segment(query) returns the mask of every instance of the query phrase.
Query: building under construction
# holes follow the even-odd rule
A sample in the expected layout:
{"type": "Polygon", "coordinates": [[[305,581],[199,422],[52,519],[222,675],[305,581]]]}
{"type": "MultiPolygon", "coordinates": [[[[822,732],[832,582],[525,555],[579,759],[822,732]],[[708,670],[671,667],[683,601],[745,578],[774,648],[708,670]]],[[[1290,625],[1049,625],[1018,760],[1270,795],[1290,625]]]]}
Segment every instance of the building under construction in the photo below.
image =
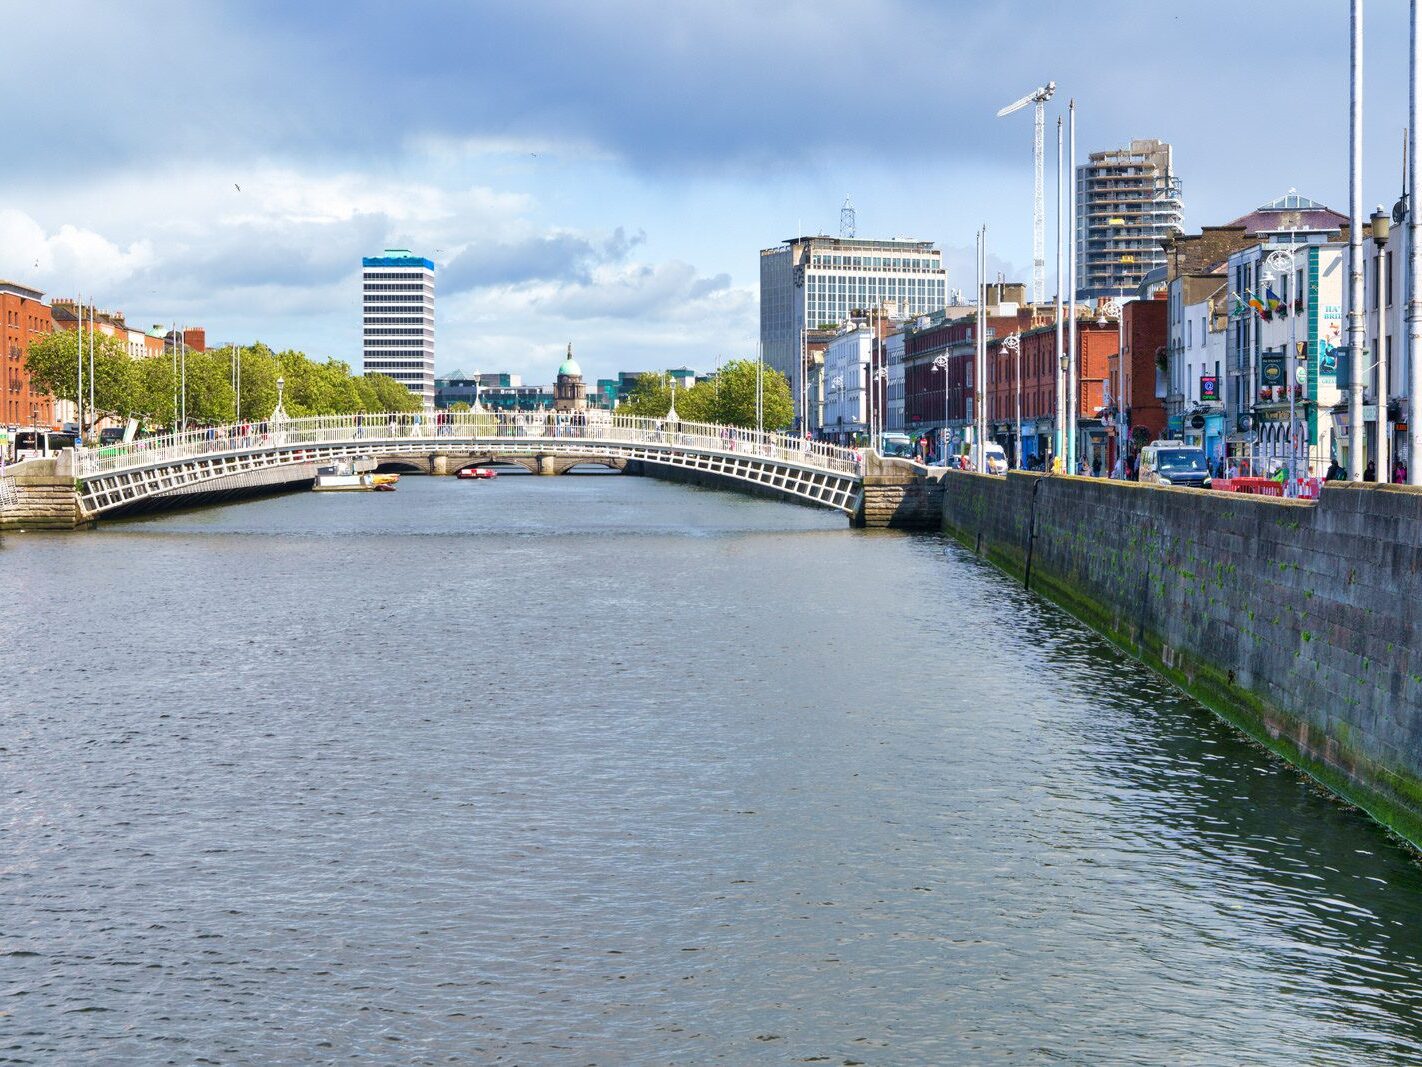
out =
{"type": "Polygon", "coordinates": [[[1132,297],[1146,274],[1166,262],[1161,240],[1182,233],[1183,215],[1180,180],[1173,171],[1171,145],[1156,139],[1133,140],[1127,148],[1090,153],[1088,162],[1077,167],[1077,298],[1132,297]]]}

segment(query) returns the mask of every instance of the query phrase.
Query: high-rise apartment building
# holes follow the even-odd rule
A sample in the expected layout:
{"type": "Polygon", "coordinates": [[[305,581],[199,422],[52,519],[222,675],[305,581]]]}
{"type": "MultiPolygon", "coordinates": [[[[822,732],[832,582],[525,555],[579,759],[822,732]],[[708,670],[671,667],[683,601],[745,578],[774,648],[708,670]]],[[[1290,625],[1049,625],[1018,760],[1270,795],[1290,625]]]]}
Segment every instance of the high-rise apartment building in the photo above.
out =
{"type": "Polygon", "coordinates": [[[1088,162],[1077,167],[1077,294],[1079,299],[1134,296],[1145,275],[1166,262],[1161,240],[1182,233],[1183,217],[1180,180],[1173,171],[1171,145],[1158,139],[1133,140],[1127,148],[1090,153],[1088,162]]]}
{"type": "Polygon", "coordinates": [[[420,398],[428,410],[434,406],[434,265],[431,260],[419,257],[404,249],[387,249],[382,256],[362,258],[362,284],[363,338],[362,369],[365,374],[380,373],[395,379],[420,398]]]}
{"type": "Polygon", "coordinates": [[[930,242],[904,239],[882,240],[811,236],[795,238],[760,252],[761,280],[761,343],[765,362],[788,377],[795,407],[796,428],[804,429],[808,386],[805,359],[807,333],[822,326],[835,327],[849,319],[851,311],[896,303],[904,315],[914,316],[942,308],[946,301],[946,278],[941,252],[930,242]]]}

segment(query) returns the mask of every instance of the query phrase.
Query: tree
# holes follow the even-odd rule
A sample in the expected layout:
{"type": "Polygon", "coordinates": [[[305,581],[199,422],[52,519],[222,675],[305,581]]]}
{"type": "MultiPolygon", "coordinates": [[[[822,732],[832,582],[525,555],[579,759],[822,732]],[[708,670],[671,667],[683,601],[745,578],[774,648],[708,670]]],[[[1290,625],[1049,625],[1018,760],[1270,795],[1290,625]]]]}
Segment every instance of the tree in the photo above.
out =
{"type": "MultiPolygon", "coordinates": [[[[84,394],[82,401],[88,415],[86,426],[103,416],[127,417],[134,412],[133,397],[134,386],[133,363],[123,343],[113,337],[97,332],[92,337],[92,391],[90,379],[90,336],[82,334],[84,369],[84,394]],[[88,412],[90,392],[93,396],[94,412],[88,412]]],[[[81,335],[76,331],[61,330],[32,339],[24,361],[34,387],[58,399],[74,401],[78,394],[81,335]]]]}
{"type": "Polygon", "coordinates": [[[671,383],[670,376],[664,373],[646,372],[639,374],[627,399],[618,408],[619,413],[652,418],[661,418],[667,415],[671,405],[671,383]]]}
{"type": "MultiPolygon", "coordinates": [[[[756,384],[758,364],[755,360],[739,359],[723,365],[714,379],[698,383],[692,392],[706,391],[708,417],[700,420],[750,428],[756,427],[756,384]]],[[[788,379],[782,373],[769,367],[764,367],[762,377],[763,424],[766,430],[780,430],[789,426],[793,418],[793,407],[788,379]]]]}
{"type": "Polygon", "coordinates": [[[451,413],[467,413],[472,410],[471,406],[467,402],[461,401],[457,401],[449,405],[447,410],[451,413]]]}

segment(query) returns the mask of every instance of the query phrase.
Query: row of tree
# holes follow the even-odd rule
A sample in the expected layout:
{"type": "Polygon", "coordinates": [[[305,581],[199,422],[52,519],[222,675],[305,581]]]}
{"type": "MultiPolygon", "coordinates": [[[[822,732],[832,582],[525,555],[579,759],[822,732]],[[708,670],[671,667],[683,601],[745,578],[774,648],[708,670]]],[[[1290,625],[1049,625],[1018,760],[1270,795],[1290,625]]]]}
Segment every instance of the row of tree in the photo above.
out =
{"type": "MultiPolygon", "coordinates": [[[[684,420],[753,428],[757,425],[756,404],[757,362],[753,360],[734,360],[722,366],[714,377],[699,381],[689,389],[676,389],[674,399],[677,415],[684,420]]],[[[638,377],[626,402],[618,408],[619,413],[659,418],[668,414],[673,402],[672,379],[665,373],[644,373],[638,377]]],[[[790,426],[794,415],[790,387],[785,375],[769,367],[764,367],[761,375],[762,391],[763,425],[766,430],[781,430],[790,426]]]]}
{"type": "MultiPolygon", "coordinates": [[[[84,335],[84,355],[86,427],[105,417],[124,419],[135,417],[147,423],[173,426],[185,404],[189,423],[225,423],[235,420],[261,420],[270,416],[278,400],[277,379],[284,379],[283,408],[292,416],[360,412],[417,411],[421,401],[388,375],[353,375],[348,364],[333,359],[320,363],[295,350],[276,352],[262,343],[198,352],[189,350],[177,366],[172,352],[156,358],[134,359],[120,340],[97,333],[93,338],[93,412],[89,414],[89,337],[84,335]],[[238,413],[232,372],[240,356],[242,409],[238,413]]],[[[79,333],[62,329],[31,341],[25,363],[35,387],[58,399],[75,401],[78,383],[79,333]]]]}

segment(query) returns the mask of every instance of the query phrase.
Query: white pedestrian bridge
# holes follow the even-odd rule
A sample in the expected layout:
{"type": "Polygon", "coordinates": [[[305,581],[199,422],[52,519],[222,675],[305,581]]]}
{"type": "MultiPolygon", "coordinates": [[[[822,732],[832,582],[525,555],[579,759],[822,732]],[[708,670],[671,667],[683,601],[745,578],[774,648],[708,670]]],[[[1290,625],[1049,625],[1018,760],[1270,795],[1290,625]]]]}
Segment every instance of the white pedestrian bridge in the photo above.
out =
{"type": "Polygon", "coordinates": [[[862,457],[852,449],[738,427],[687,422],[674,417],[653,419],[593,411],[572,413],[508,413],[364,414],[287,418],[214,427],[75,452],[73,475],[83,519],[215,499],[312,480],[318,467],[340,460],[364,459],[443,475],[474,465],[518,463],[538,473],[557,474],[582,464],[598,464],[619,469],[667,468],[693,474],[688,477],[802,501],[855,515],[861,505],[864,481],[862,457]]]}

